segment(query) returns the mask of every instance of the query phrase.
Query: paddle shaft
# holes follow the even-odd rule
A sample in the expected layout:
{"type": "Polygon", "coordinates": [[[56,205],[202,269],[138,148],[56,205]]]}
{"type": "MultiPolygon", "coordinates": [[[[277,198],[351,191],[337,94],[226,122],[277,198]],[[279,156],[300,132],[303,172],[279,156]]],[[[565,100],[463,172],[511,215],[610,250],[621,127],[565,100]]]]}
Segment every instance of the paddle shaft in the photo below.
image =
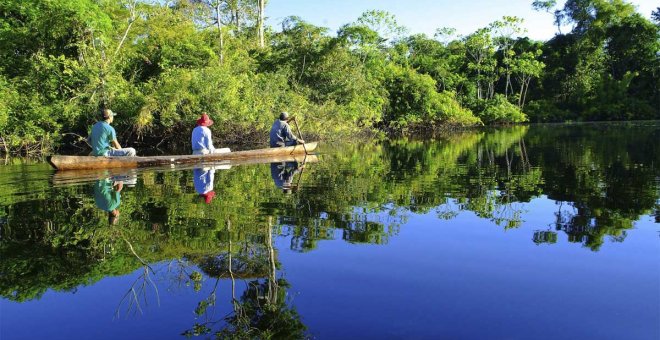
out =
{"type": "Polygon", "coordinates": [[[299,187],[302,177],[303,173],[304,173],[305,167],[304,167],[306,163],[307,154],[306,154],[302,162],[302,167],[296,187],[299,187]]]}
{"type": "MultiPolygon", "coordinates": [[[[295,124],[298,134],[299,138],[304,140],[302,136],[296,119],[293,119],[293,121],[295,124]]],[[[305,153],[306,154],[308,154],[305,144],[304,142],[303,144],[302,142],[305,153]]]]}

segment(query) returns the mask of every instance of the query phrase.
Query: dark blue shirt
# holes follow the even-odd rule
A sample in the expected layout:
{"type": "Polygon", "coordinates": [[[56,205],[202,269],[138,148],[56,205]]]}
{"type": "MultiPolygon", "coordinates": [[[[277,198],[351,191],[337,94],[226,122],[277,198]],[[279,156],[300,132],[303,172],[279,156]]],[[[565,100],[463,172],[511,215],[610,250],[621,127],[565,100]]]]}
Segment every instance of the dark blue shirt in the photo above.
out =
{"type": "Polygon", "coordinates": [[[193,179],[195,190],[201,195],[213,190],[214,182],[214,174],[215,170],[204,169],[200,168],[194,168],[193,171],[193,179]]]}
{"type": "Polygon", "coordinates": [[[297,137],[292,134],[291,128],[287,122],[277,119],[273,124],[270,133],[270,146],[273,147],[284,146],[288,142],[295,142],[298,140],[297,137]]]}
{"type": "Polygon", "coordinates": [[[295,174],[299,171],[297,162],[287,162],[285,163],[271,163],[271,176],[273,180],[275,185],[279,188],[287,186],[291,186],[295,174]]]}

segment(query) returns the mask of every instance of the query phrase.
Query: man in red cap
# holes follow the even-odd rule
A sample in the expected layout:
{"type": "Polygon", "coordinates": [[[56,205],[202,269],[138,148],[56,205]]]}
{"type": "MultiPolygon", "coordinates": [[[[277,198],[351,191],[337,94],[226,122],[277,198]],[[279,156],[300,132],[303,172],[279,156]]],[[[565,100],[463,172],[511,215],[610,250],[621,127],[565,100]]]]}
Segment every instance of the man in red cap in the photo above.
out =
{"type": "Polygon", "coordinates": [[[207,113],[203,113],[200,119],[197,120],[197,126],[193,129],[191,139],[192,147],[192,151],[194,155],[202,155],[216,153],[221,153],[230,152],[229,148],[224,148],[216,149],[213,145],[211,130],[208,128],[213,124],[213,120],[210,119],[207,113]]]}

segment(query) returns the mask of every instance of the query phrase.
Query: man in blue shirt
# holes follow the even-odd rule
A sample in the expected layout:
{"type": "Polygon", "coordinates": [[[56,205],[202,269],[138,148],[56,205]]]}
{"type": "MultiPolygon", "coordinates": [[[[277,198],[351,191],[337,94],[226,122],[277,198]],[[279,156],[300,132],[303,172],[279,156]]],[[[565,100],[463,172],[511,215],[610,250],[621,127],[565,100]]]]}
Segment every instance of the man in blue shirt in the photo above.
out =
{"type": "Polygon", "coordinates": [[[297,144],[305,144],[304,140],[298,138],[292,133],[291,128],[288,123],[290,119],[287,112],[282,112],[277,120],[274,122],[270,131],[270,147],[274,147],[293,146],[297,144]]]}
{"type": "Polygon", "coordinates": [[[214,122],[210,118],[207,113],[203,113],[200,119],[197,120],[197,126],[192,130],[191,141],[193,155],[204,155],[216,153],[226,153],[230,152],[230,148],[220,148],[216,149],[213,145],[211,130],[209,128],[214,122]]]}
{"type": "Polygon", "coordinates": [[[108,109],[102,109],[101,114],[103,119],[93,125],[88,140],[92,149],[91,156],[136,156],[136,152],[134,148],[122,148],[118,141],[117,141],[115,129],[110,125],[114,120],[115,113],[108,109]]]}
{"type": "Polygon", "coordinates": [[[123,182],[120,181],[114,182],[109,179],[105,179],[103,180],[97,180],[93,187],[95,203],[100,209],[108,213],[108,220],[110,225],[116,224],[119,214],[119,208],[121,201],[121,195],[120,193],[123,187],[123,182]]]}

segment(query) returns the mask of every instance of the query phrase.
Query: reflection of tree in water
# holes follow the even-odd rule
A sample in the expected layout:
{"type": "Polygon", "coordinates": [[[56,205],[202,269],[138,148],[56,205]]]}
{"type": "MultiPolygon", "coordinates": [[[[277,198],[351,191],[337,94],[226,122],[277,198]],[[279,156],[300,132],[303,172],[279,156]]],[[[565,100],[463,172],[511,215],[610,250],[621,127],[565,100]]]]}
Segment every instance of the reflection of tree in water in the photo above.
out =
{"type": "Polygon", "coordinates": [[[155,294],[156,302],[160,307],[160,300],[159,291],[152,277],[156,272],[151,265],[144,260],[135,250],[131,241],[122,234],[121,230],[117,230],[118,236],[123,239],[131,253],[143,266],[141,274],[136,278],[120,301],[115,313],[115,317],[119,318],[121,313],[122,307],[125,307],[125,311],[127,315],[134,314],[137,312],[143,313],[142,306],[141,308],[142,303],[148,304],[148,290],[152,287],[155,294]]]}
{"type": "Polygon", "coordinates": [[[593,212],[587,210],[579,207],[574,203],[568,204],[568,209],[562,208],[563,202],[559,202],[559,207],[557,212],[555,212],[556,221],[551,225],[558,231],[562,231],[568,235],[568,242],[581,243],[593,250],[598,250],[604,241],[604,237],[608,234],[613,242],[623,242],[627,235],[626,230],[633,227],[634,220],[626,218],[610,211],[605,210],[598,213],[597,217],[593,217],[593,212]]]}
{"type": "MultiPolygon", "coordinates": [[[[274,189],[268,167],[238,168],[215,178],[218,199],[208,206],[200,203],[191,181],[191,172],[143,172],[136,186],[122,194],[122,217],[116,225],[109,229],[106,215],[95,206],[89,186],[52,187],[48,181],[23,168],[9,172],[12,166],[0,167],[0,175],[7,179],[0,194],[0,295],[13,301],[37,299],[46,291],[68,292],[110,276],[126,275],[144,267],[116,233],[119,229],[148,264],[188,257],[198,259],[207,254],[217,254],[229,241],[223,222],[232,216],[243,231],[231,233],[234,247],[265,243],[258,216],[277,216],[277,234],[291,237],[291,250],[312,251],[320,241],[338,238],[351,242],[387,243],[407,220],[407,214],[435,213],[439,218],[450,219],[467,210],[506,228],[519,225],[525,203],[543,195],[561,205],[559,215],[547,221],[549,227],[537,226],[540,232],[528,237],[538,243],[550,243],[557,239],[551,233],[567,234],[569,239],[596,251],[605,240],[622,241],[641,215],[650,215],[660,222],[657,160],[660,156],[659,129],[655,126],[626,129],[618,125],[576,126],[521,126],[488,132],[467,132],[434,141],[391,141],[379,144],[348,145],[325,161],[317,163],[305,170],[305,182],[297,193],[288,196],[274,189]]],[[[264,251],[256,249],[254,254],[244,251],[246,259],[266,256],[264,251]]],[[[262,267],[246,267],[245,272],[263,272],[262,267]]],[[[227,262],[219,256],[209,266],[227,262]]]]}
{"type": "Polygon", "coordinates": [[[344,229],[342,238],[347,241],[357,243],[383,244],[387,243],[389,233],[384,230],[385,227],[379,223],[363,220],[365,221],[351,221],[350,227],[344,229]]]}
{"type": "Polygon", "coordinates": [[[227,252],[216,256],[206,257],[201,260],[200,267],[209,277],[215,278],[214,288],[209,296],[198,304],[195,313],[202,322],[196,322],[192,328],[182,333],[186,337],[211,334],[220,339],[301,339],[305,337],[306,326],[300,321],[300,316],[287,298],[288,283],[283,277],[277,278],[276,267],[277,267],[276,252],[272,243],[273,226],[271,217],[269,217],[264,239],[259,245],[254,243],[239,245],[235,251],[231,239],[231,223],[227,222],[229,237],[229,247],[227,252]],[[231,279],[232,299],[232,312],[220,318],[216,318],[213,307],[216,302],[216,292],[219,281],[224,278],[231,279]],[[246,279],[246,288],[240,297],[236,298],[236,279],[246,279]]]}
{"type": "Polygon", "coordinates": [[[555,215],[556,220],[553,226],[555,230],[567,233],[569,242],[581,243],[593,251],[598,250],[608,235],[613,242],[622,242],[626,236],[626,230],[632,229],[635,223],[642,215],[651,214],[658,199],[658,188],[656,180],[658,173],[654,163],[660,156],[660,148],[657,143],[658,131],[656,127],[639,126],[633,134],[617,125],[607,125],[591,126],[580,125],[566,129],[536,129],[534,150],[536,158],[544,169],[545,184],[543,188],[547,197],[561,203],[555,215]],[[602,138],[603,134],[608,136],[607,140],[602,138]]]}
{"type": "Polygon", "coordinates": [[[475,189],[475,194],[464,207],[473,211],[479,216],[485,218],[506,229],[519,227],[522,223],[522,213],[525,212],[523,202],[527,202],[541,193],[540,186],[543,182],[540,168],[532,168],[525,144],[524,133],[514,139],[502,137],[501,141],[496,138],[497,142],[485,143],[477,147],[477,165],[474,169],[475,178],[472,182],[475,189]]]}
{"type": "Polygon", "coordinates": [[[355,208],[351,214],[334,215],[330,218],[313,221],[308,225],[299,226],[294,224],[288,225],[283,229],[283,235],[291,235],[291,249],[297,251],[303,252],[312,250],[316,248],[319,240],[330,240],[334,238],[334,230],[339,230],[341,235],[341,239],[351,243],[365,243],[382,245],[387,244],[391,236],[398,234],[401,225],[405,224],[407,217],[404,211],[392,208],[386,208],[378,214],[371,213],[365,209],[355,208]]]}
{"type": "Polygon", "coordinates": [[[227,325],[215,334],[217,338],[246,339],[301,339],[305,338],[306,326],[300,321],[300,316],[295,309],[290,306],[286,299],[286,290],[289,286],[288,282],[283,279],[275,280],[266,279],[262,280],[255,280],[248,282],[247,287],[235,305],[235,312],[226,318],[227,325]]]}
{"type": "Polygon", "coordinates": [[[519,127],[509,130],[498,130],[488,134],[483,134],[468,147],[459,152],[450,152],[453,158],[446,161],[440,160],[436,157],[429,162],[441,165],[436,171],[437,177],[431,182],[432,194],[443,193],[444,197],[436,201],[435,211],[439,218],[450,219],[456,216],[462,211],[472,211],[477,215],[507,229],[519,227],[523,221],[524,203],[541,194],[542,174],[541,170],[531,166],[524,137],[527,132],[527,127],[519,127]]]}
{"type": "Polygon", "coordinates": [[[557,202],[563,202],[552,226],[553,230],[537,231],[532,238],[535,243],[553,243],[557,241],[556,232],[561,231],[568,235],[568,241],[583,244],[593,250],[598,250],[607,235],[613,243],[625,240],[626,233],[642,215],[653,213],[658,197],[657,177],[659,173],[653,162],[660,156],[657,140],[659,129],[655,126],[635,128],[635,134],[616,125],[598,127],[578,125],[570,127],[537,127],[530,133],[512,143],[510,138],[502,135],[499,142],[483,140],[461,157],[458,170],[442,172],[450,178],[446,185],[438,186],[438,192],[448,192],[453,199],[440,204],[436,209],[439,217],[451,217],[453,209],[472,211],[479,216],[506,227],[515,227],[521,223],[522,203],[544,194],[557,202]]]}
{"type": "Polygon", "coordinates": [[[557,233],[552,231],[546,231],[538,230],[534,232],[533,238],[533,242],[537,244],[553,244],[557,242],[557,233]]]}

